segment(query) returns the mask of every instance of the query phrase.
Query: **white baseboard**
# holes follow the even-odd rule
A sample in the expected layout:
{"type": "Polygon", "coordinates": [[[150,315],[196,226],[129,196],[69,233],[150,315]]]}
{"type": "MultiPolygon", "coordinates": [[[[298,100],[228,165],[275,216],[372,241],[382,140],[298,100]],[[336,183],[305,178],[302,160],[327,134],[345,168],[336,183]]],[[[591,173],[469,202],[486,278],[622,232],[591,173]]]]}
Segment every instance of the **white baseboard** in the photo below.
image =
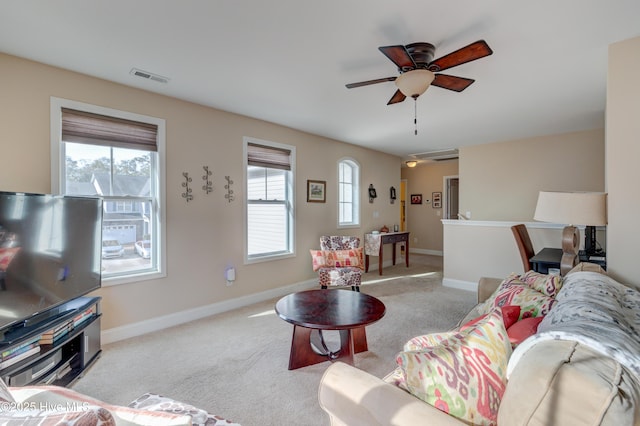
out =
{"type": "Polygon", "coordinates": [[[420,249],[410,248],[410,253],[419,254],[430,255],[439,256],[443,256],[443,251],[434,250],[426,249],[420,249]]]}
{"type": "Polygon", "coordinates": [[[443,286],[464,290],[469,291],[477,292],[478,286],[478,282],[472,282],[468,281],[458,280],[447,278],[443,278],[443,286]]]}
{"type": "Polygon", "coordinates": [[[291,285],[212,304],[150,319],[127,325],[104,330],[101,333],[101,343],[106,344],[134,337],[192,321],[213,315],[218,314],[278,297],[284,296],[291,293],[318,287],[318,283],[317,279],[313,279],[291,285]]]}

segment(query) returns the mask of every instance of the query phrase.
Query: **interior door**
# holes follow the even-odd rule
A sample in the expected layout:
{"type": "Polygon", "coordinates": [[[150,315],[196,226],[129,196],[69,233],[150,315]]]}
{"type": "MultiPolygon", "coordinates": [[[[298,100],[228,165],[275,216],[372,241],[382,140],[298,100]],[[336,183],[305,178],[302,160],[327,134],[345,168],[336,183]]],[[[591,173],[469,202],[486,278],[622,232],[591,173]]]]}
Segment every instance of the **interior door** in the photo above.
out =
{"type": "Polygon", "coordinates": [[[459,195],[458,197],[459,189],[459,178],[455,177],[447,178],[446,195],[446,206],[445,219],[457,219],[459,211],[459,195]]]}

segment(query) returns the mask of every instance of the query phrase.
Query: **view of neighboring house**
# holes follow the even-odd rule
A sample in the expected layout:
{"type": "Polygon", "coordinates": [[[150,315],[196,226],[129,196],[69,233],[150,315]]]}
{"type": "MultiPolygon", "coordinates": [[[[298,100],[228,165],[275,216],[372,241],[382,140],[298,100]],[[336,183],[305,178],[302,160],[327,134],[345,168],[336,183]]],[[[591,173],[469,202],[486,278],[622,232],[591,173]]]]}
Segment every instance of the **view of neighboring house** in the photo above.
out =
{"type": "MultiPolygon", "coordinates": [[[[145,203],[124,200],[112,201],[105,200],[103,207],[104,211],[103,218],[103,240],[116,240],[121,244],[132,244],[140,240],[148,240],[151,232],[149,228],[150,223],[149,212],[145,203]]],[[[67,193],[71,195],[94,196],[108,196],[112,194],[124,194],[142,197],[149,195],[150,178],[144,176],[114,175],[112,180],[107,172],[97,172],[92,174],[89,182],[67,182],[67,193]]]]}

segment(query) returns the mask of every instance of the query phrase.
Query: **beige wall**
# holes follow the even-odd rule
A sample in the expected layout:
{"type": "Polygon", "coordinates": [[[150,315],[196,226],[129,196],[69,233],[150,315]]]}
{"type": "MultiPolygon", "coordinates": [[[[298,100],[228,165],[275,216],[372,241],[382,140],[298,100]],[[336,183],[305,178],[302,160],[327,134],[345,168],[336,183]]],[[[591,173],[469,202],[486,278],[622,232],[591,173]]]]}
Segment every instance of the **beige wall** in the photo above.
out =
{"type": "Polygon", "coordinates": [[[117,328],[263,292],[314,280],[318,277],[311,269],[309,249],[318,247],[320,234],[340,234],[361,235],[384,224],[400,223],[397,205],[390,204],[384,188],[400,187],[400,159],[393,156],[301,132],[269,123],[186,102],[6,55],[0,53],[0,67],[3,77],[0,81],[3,165],[0,169],[0,190],[45,193],[50,192],[50,96],[58,97],[165,119],[167,138],[167,278],[106,287],[97,292],[103,296],[103,329],[117,328]],[[243,266],[243,206],[242,157],[244,136],[293,145],[297,151],[296,202],[296,257],[243,266]],[[361,191],[362,223],[361,228],[337,230],[336,162],[343,157],[352,157],[361,164],[361,191]],[[181,196],[182,172],[189,172],[197,183],[206,164],[213,173],[214,192],[207,195],[194,184],[194,201],[186,203],[181,196]],[[306,179],[327,180],[327,203],[306,203],[306,179]],[[232,177],[236,200],[229,204],[224,197],[225,174],[232,177]],[[237,280],[233,286],[225,286],[224,269],[231,264],[237,268],[237,280]],[[371,182],[382,195],[371,205],[364,191],[371,182]]]}
{"type": "MultiPolygon", "coordinates": [[[[450,220],[445,222],[444,227],[445,254],[443,265],[444,270],[445,284],[467,289],[475,289],[475,285],[482,276],[502,278],[511,273],[524,273],[523,265],[510,227],[516,223],[514,222],[450,220]]],[[[525,222],[535,251],[538,251],[545,247],[560,247],[563,226],[536,222],[525,222]]]]}
{"type": "Polygon", "coordinates": [[[620,281],[640,288],[640,277],[637,272],[639,229],[636,225],[640,212],[640,169],[639,165],[640,153],[640,82],[637,77],[637,71],[640,67],[640,37],[610,45],[609,50],[609,65],[608,70],[606,116],[606,180],[608,196],[608,206],[607,255],[608,271],[612,276],[620,281]]]}
{"type": "Polygon", "coordinates": [[[443,177],[458,175],[458,160],[447,160],[447,161],[423,163],[414,168],[402,168],[401,177],[407,180],[407,198],[406,207],[407,229],[411,234],[410,251],[429,254],[443,254],[443,226],[441,221],[443,217],[443,208],[432,208],[432,192],[441,192],[444,196],[443,177]],[[423,203],[418,205],[411,205],[411,194],[422,194],[423,203]]]}
{"type": "Polygon", "coordinates": [[[460,212],[471,212],[471,220],[501,220],[532,221],[539,190],[564,191],[604,191],[604,128],[595,130],[465,147],[460,149],[460,212]]]}
{"type": "MultiPolygon", "coordinates": [[[[635,75],[640,66],[640,37],[613,44],[609,47],[609,61],[607,79],[606,127],[606,142],[602,144],[604,131],[600,130],[521,141],[464,148],[460,149],[461,212],[471,208],[473,219],[527,221],[531,219],[535,205],[536,187],[544,184],[547,189],[604,190],[608,193],[608,223],[606,234],[607,270],[612,277],[626,284],[640,288],[640,279],[637,273],[637,245],[640,240],[640,230],[635,226],[640,208],[640,169],[637,162],[640,157],[640,121],[637,116],[640,109],[640,83],[635,75]],[[497,189],[498,204],[493,206],[483,201],[492,187],[497,189]],[[495,156],[493,170],[484,171],[491,156],[495,156]],[[529,147],[521,146],[521,142],[532,143],[529,147]],[[567,164],[571,165],[570,173],[565,172],[567,164]],[[606,158],[600,165],[599,156],[606,158]],[[593,175],[585,174],[588,170],[594,171],[593,175]],[[559,152],[563,155],[545,155],[559,152]],[[498,205],[504,208],[497,212],[498,205]],[[549,186],[556,182],[558,187],[549,186]],[[536,169],[542,163],[544,167],[536,169]]],[[[509,243],[507,223],[490,233],[493,224],[485,223],[465,228],[457,224],[444,225],[445,250],[444,277],[453,283],[474,284],[481,275],[503,276],[509,266],[501,267],[495,260],[517,267],[509,243]],[[492,253],[491,259],[482,257],[485,252],[492,253]]]]}
{"type": "MultiPolygon", "coordinates": [[[[460,183],[460,212],[471,211],[471,221],[450,221],[444,224],[444,276],[446,284],[471,289],[481,276],[503,277],[512,272],[522,272],[522,266],[510,228],[515,223],[526,223],[536,252],[545,247],[560,247],[562,225],[552,225],[533,222],[533,218],[538,192],[544,190],[604,191],[604,130],[596,130],[466,147],[460,149],[459,169],[460,183]]],[[[605,247],[605,236],[599,232],[598,237],[605,247]]]]}

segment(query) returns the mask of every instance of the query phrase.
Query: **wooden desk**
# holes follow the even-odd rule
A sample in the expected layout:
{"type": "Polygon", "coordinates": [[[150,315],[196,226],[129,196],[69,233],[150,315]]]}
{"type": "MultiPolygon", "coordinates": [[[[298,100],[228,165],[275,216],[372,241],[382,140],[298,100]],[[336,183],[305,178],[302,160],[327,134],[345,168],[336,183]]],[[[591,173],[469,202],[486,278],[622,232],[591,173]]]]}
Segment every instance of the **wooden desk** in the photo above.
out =
{"type": "Polygon", "coordinates": [[[379,274],[382,275],[383,255],[383,248],[384,244],[392,244],[392,262],[394,266],[396,262],[396,243],[401,242],[405,242],[405,258],[406,266],[409,267],[409,232],[392,232],[390,233],[370,234],[365,234],[365,272],[368,272],[369,266],[369,256],[371,255],[378,256],[379,262],[379,274]]]}
{"type": "Polygon", "coordinates": [[[558,248],[543,248],[542,250],[529,259],[529,260],[534,271],[545,274],[547,274],[549,268],[555,268],[560,269],[560,265],[562,256],[562,249],[558,248]]]}
{"type": "MultiPolygon", "coordinates": [[[[543,248],[542,250],[529,259],[533,270],[540,273],[547,274],[549,268],[555,268],[560,269],[560,265],[562,256],[562,249],[558,248],[543,248]]],[[[599,265],[606,270],[606,258],[604,252],[601,257],[605,257],[605,260],[600,259],[600,257],[595,258],[592,256],[580,256],[579,261],[584,262],[594,263],[599,265]]]]}

